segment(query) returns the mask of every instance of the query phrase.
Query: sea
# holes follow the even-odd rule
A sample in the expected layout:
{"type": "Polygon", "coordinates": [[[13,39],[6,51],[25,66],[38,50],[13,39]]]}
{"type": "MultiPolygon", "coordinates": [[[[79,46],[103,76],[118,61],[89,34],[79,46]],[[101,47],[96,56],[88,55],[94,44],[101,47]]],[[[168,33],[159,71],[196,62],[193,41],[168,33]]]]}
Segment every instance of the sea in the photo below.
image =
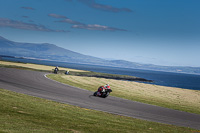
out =
{"type": "Polygon", "coordinates": [[[176,87],[184,89],[200,90],[200,75],[190,74],[179,73],[167,72],[160,71],[144,70],[140,69],[122,68],[116,67],[102,66],[83,64],[74,63],[60,62],[53,61],[39,60],[34,59],[16,58],[2,57],[3,60],[10,61],[39,64],[46,65],[63,67],[89,71],[105,73],[114,74],[127,75],[134,76],[142,78],[149,80],[153,80],[154,81],[150,83],[148,82],[144,82],[144,83],[172,87],[176,87]]]}

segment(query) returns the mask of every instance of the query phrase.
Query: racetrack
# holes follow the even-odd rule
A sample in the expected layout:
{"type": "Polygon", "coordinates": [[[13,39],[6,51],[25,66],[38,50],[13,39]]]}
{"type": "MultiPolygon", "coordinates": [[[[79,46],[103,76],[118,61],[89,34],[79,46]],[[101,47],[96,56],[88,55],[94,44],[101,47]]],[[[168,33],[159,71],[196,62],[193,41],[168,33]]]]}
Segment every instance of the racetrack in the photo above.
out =
{"type": "Polygon", "coordinates": [[[120,115],[152,121],[157,122],[176,125],[181,126],[189,127],[200,130],[200,115],[183,112],[164,108],[152,105],[145,104],[114,97],[101,98],[92,96],[93,92],[66,85],[51,80],[44,77],[45,73],[41,72],[23,70],[6,68],[0,68],[0,88],[6,89],[17,92],[39,97],[59,102],[66,103],[86,108],[93,109],[120,115]]]}

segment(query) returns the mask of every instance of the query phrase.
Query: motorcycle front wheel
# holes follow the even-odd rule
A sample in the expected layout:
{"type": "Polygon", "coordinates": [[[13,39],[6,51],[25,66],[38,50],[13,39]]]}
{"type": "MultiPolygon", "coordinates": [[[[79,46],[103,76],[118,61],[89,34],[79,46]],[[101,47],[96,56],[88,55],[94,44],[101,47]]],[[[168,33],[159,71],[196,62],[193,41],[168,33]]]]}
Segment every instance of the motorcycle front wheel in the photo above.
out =
{"type": "Polygon", "coordinates": [[[93,96],[97,96],[97,92],[98,91],[94,92],[93,96]]]}

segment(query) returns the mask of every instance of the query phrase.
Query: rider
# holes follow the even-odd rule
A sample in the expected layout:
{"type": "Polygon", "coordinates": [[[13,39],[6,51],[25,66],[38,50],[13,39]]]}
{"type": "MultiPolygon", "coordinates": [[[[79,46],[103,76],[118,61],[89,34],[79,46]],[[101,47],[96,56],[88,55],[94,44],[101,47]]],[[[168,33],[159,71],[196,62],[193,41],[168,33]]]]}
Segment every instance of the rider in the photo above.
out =
{"type": "Polygon", "coordinates": [[[57,65],[55,69],[54,68],[54,73],[56,73],[56,75],[59,70],[57,65]]]}
{"type": "Polygon", "coordinates": [[[102,92],[105,92],[106,89],[110,89],[110,88],[109,84],[104,85],[106,86],[100,86],[98,89],[97,95],[100,96],[101,96],[102,92]]]}
{"type": "Polygon", "coordinates": [[[110,89],[110,88],[109,84],[107,84],[104,86],[106,89],[110,89]]]}
{"type": "Polygon", "coordinates": [[[56,66],[55,70],[58,71],[59,71],[58,66],[56,66]]]}

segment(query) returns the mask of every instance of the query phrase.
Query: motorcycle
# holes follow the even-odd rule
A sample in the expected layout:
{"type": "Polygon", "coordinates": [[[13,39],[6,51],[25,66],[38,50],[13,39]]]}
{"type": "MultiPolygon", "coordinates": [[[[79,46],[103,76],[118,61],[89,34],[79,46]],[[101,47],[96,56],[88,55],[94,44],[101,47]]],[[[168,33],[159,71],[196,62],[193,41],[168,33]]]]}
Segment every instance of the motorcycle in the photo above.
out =
{"type": "Polygon", "coordinates": [[[59,70],[56,68],[54,70],[54,74],[57,74],[59,70]]]}
{"type": "MultiPolygon", "coordinates": [[[[104,98],[108,97],[109,95],[112,91],[111,89],[107,89],[103,86],[101,86],[102,90],[100,93],[101,93],[101,95],[97,95],[98,91],[94,92],[93,96],[98,96],[104,98]]],[[[99,86],[99,88],[100,88],[100,87],[99,86]]]]}

